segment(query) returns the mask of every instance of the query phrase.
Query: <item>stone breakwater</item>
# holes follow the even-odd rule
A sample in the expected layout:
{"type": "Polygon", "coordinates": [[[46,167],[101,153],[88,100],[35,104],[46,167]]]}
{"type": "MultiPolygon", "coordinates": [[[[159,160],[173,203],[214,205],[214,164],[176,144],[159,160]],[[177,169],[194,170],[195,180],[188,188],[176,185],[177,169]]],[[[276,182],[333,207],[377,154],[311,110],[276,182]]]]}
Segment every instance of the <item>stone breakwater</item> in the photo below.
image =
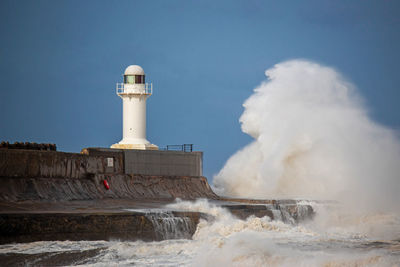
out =
{"type": "Polygon", "coordinates": [[[156,153],[125,153],[118,150],[102,149],[85,149],[82,154],[18,149],[0,149],[0,180],[2,184],[0,188],[0,243],[37,241],[42,240],[108,240],[112,239],[127,240],[160,240],[180,238],[190,239],[195,231],[200,219],[213,220],[212,216],[192,211],[173,211],[165,209],[165,205],[171,203],[177,198],[188,200],[203,198],[229,210],[236,217],[243,220],[251,216],[262,217],[267,216],[271,219],[280,220],[290,224],[294,224],[312,217],[314,212],[310,205],[300,205],[294,200],[254,200],[221,198],[215,194],[204,176],[152,175],[131,172],[135,170],[150,172],[164,171],[201,174],[201,163],[198,153],[189,154],[181,153],[170,154],[156,153]],[[125,166],[125,164],[138,164],[142,166],[125,166]],[[197,171],[190,170],[192,164],[197,171]]]}
{"type": "MultiPolygon", "coordinates": [[[[15,242],[23,242],[61,240],[133,240],[156,241],[172,239],[191,239],[201,218],[211,222],[216,218],[212,215],[196,211],[177,211],[166,209],[164,201],[154,202],[115,201],[103,200],[99,203],[80,202],[71,205],[69,202],[44,203],[25,201],[17,205],[4,207],[4,203],[0,203],[3,209],[0,213],[0,244],[15,242]]],[[[219,206],[228,210],[238,219],[245,220],[251,216],[261,218],[266,216],[273,220],[278,220],[294,225],[302,221],[311,219],[315,214],[310,205],[303,205],[286,201],[276,201],[270,205],[253,205],[235,204],[234,201],[230,202],[212,201],[219,206]]]]}

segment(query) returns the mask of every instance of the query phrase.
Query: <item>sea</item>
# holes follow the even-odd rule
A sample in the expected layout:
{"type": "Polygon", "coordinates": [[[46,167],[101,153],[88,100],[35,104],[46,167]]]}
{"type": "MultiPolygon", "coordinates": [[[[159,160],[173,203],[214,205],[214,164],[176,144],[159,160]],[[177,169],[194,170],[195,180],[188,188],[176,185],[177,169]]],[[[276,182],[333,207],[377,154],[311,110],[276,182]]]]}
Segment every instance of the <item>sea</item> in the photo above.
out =
{"type": "Polygon", "coordinates": [[[158,210],[161,218],[165,218],[167,228],[160,225],[157,229],[169,233],[160,233],[171,239],[155,242],[136,241],[132,242],[115,240],[103,241],[45,241],[26,243],[5,244],[0,246],[0,265],[5,266],[327,266],[400,266],[400,218],[397,214],[375,212],[370,214],[361,214],[354,211],[346,211],[341,205],[306,201],[300,201],[300,205],[312,205],[316,216],[298,222],[285,218],[285,214],[274,214],[276,219],[272,221],[268,216],[261,218],[252,216],[244,220],[236,218],[227,209],[203,199],[195,201],[177,201],[158,210]],[[201,219],[195,233],[191,239],[184,239],[177,229],[173,229],[174,223],[182,225],[182,221],[165,215],[171,210],[196,211],[208,214],[209,220],[201,219]]]}

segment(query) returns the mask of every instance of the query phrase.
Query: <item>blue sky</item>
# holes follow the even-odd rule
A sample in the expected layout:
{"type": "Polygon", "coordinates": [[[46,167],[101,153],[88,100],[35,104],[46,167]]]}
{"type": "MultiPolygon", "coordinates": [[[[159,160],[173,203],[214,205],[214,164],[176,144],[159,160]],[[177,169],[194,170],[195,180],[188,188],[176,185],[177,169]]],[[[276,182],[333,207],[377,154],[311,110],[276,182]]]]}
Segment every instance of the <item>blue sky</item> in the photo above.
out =
{"type": "Polygon", "coordinates": [[[204,151],[204,173],[209,178],[221,168],[230,155],[252,140],[241,132],[238,119],[243,110],[242,103],[265,78],[264,71],[280,61],[296,58],[305,58],[336,68],[355,84],[366,100],[371,116],[380,123],[400,130],[400,89],[399,63],[400,59],[400,1],[328,1],[324,0],[286,1],[112,1],[13,1],[1,0],[0,8],[0,140],[56,143],[59,150],[77,152],[86,147],[108,147],[122,138],[122,101],[115,94],[115,82],[121,82],[124,69],[131,64],[142,65],[147,75],[146,80],[153,83],[154,93],[147,102],[147,139],[158,145],[193,143],[196,149],[204,151]]]}

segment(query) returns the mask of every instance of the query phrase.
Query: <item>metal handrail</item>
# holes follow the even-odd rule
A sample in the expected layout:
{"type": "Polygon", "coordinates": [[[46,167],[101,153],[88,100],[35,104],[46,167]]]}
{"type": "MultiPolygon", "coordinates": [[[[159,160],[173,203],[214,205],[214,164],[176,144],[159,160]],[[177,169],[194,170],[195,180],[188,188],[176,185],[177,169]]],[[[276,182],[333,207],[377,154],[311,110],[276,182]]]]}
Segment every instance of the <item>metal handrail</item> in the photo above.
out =
{"type": "Polygon", "coordinates": [[[145,83],[144,86],[144,90],[132,90],[125,88],[124,83],[117,83],[116,86],[116,93],[117,95],[124,94],[141,94],[152,95],[153,88],[152,83],[145,83]]]}
{"type": "Polygon", "coordinates": [[[193,152],[193,144],[184,144],[182,145],[166,145],[166,147],[162,147],[161,150],[174,151],[193,152]]]}

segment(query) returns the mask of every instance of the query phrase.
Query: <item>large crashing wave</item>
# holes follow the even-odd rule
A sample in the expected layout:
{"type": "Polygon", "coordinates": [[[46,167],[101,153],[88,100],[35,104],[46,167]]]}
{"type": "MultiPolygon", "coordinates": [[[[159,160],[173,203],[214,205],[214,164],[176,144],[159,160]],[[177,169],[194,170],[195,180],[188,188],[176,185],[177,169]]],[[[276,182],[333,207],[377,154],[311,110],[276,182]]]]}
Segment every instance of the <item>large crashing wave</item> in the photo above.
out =
{"type": "Polygon", "coordinates": [[[240,119],[242,131],[253,137],[254,141],[233,155],[222,169],[214,178],[214,187],[220,194],[241,197],[265,198],[276,197],[303,197],[317,199],[332,199],[356,202],[358,207],[362,204],[381,208],[385,206],[395,207],[400,201],[400,145],[393,131],[378,124],[369,117],[362,99],[358,94],[356,88],[334,69],[304,60],[290,60],[276,65],[265,72],[267,78],[244,103],[244,111],[240,119]]]}

